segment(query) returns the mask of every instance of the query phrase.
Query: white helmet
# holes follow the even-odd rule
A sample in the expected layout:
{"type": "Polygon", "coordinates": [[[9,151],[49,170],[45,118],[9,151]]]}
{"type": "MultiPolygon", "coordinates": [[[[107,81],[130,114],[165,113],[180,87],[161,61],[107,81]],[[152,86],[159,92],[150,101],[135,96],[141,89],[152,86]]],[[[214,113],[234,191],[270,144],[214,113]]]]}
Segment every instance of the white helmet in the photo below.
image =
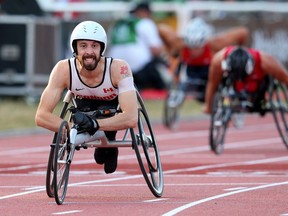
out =
{"type": "Polygon", "coordinates": [[[211,26],[206,23],[203,19],[199,18],[194,18],[188,22],[187,27],[184,34],[184,43],[190,47],[201,47],[205,44],[207,40],[212,34],[213,30],[211,26]]]}
{"type": "Polygon", "coordinates": [[[70,46],[72,53],[77,53],[76,45],[76,41],[80,39],[87,40],[91,40],[96,41],[101,43],[101,54],[102,56],[106,49],[107,39],[107,37],[106,32],[102,26],[98,23],[93,21],[84,21],[80,23],[79,23],[74,29],[71,34],[70,41],[70,46]]]}

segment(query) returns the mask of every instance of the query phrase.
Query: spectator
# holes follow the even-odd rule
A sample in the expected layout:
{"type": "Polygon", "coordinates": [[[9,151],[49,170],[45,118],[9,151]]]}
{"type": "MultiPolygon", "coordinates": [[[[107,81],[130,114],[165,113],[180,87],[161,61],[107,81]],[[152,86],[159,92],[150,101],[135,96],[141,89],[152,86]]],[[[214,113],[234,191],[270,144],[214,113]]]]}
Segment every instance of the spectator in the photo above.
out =
{"type": "Polygon", "coordinates": [[[128,18],[117,21],[112,27],[110,32],[111,40],[109,55],[115,58],[120,58],[126,60],[131,67],[133,74],[135,84],[139,90],[147,88],[165,89],[165,84],[157,67],[161,62],[160,57],[162,50],[162,41],[158,31],[157,26],[151,18],[151,10],[149,4],[145,2],[140,2],[130,13],[132,14],[128,18]]]}

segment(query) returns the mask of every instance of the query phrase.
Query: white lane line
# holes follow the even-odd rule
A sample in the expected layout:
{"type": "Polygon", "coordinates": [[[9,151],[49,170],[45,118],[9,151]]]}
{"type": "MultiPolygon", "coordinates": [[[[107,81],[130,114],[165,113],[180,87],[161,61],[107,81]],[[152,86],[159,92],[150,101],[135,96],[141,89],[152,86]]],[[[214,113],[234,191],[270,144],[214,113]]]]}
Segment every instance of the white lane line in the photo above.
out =
{"type": "MultiPolygon", "coordinates": [[[[164,185],[167,186],[173,186],[171,187],[178,186],[185,186],[189,187],[194,186],[231,186],[244,185],[242,184],[249,185],[257,185],[268,184],[268,182],[260,182],[250,183],[244,182],[234,183],[228,182],[225,182],[221,183],[168,183],[164,185]]],[[[137,183],[129,184],[122,184],[118,183],[120,184],[108,184],[110,185],[104,184],[98,184],[92,185],[94,184],[85,185],[81,185],[81,187],[142,187],[147,185],[145,183],[141,184],[137,183]]],[[[6,189],[12,189],[17,188],[23,189],[23,187],[25,187],[24,191],[34,190],[38,189],[43,190],[44,186],[36,186],[32,188],[31,188],[28,186],[18,185],[20,186],[0,186],[0,190],[1,188],[6,189]]],[[[188,178],[192,176],[185,175],[184,177],[186,177],[188,178]]],[[[180,178],[184,178],[182,174],[182,177],[180,178]]],[[[210,176],[206,176],[204,177],[208,177],[210,176]]]]}
{"type": "Polygon", "coordinates": [[[0,172],[5,171],[11,171],[22,170],[34,168],[42,168],[47,166],[47,162],[46,164],[27,165],[23,165],[14,167],[0,168],[0,172]]]}
{"type": "MultiPolygon", "coordinates": [[[[254,164],[258,162],[262,163],[268,160],[272,162],[279,161],[287,160],[287,157],[281,157],[279,158],[275,158],[260,160],[249,162],[250,161],[245,162],[241,162],[226,164],[220,164],[203,166],[183,169],[171,170],[162,172],[165,174],[170,174],[189,171],[192,171],[208,169],[220,167],[234,166],[235,165],[245,164],[245,163],[249,165],[249,163],[254,164]]],[[[242,142],[236,142],[228,144],[227,148],[247,147],[251,145],[255,146],[260,145],[270,144],[273,142],[279,141],[280,143],[281,138],[270,138],[272,139],[267,139],[242,142]]],[[[193,132],[181,132],[181,137],[175,136],[180,133],[170,134],[165,134],[160,135],[160,139],[169,139],[174,138],[179,140],[180,137],[183,138],[198,136],[200,131],[193,132]]],[[[82,182],[73,184],[68,186],[73,186],[89,184],[122,180],[138,178],[143,177],[142,175],[136,175],[138,176],[133,176],[121,178],[117,178],[104,180],[99,180],[87,182],[82,182]]],[[[29,194],[38,192],[45,191],[45,186],[41,189],[33,190],[9,195],[0,197],[0,200],[29,194]]],[[[184,150],[182,152],[180,149],[178,153],[186,153],[190,149],[191,152],[207,151],[208,147],[195,147],[193,148],[182,149],[184,150]]],[[[34,167],[42,167],[48,164],[38,164],[40,165],[35,165],[19,166],[23,169],[28,169],[34,167]]],[[[159,155],[171,155],[171,154],[175,155],[175,151],[161,151],[159,155]]],[[[120,156],[118,160],[126,160],[136,156],[134,155],[130,155],[128,156],[120,156]]],[[[94,160],[82,160],[86,162],[94,163],[94,160]]],[[[265,126],[256,126],[252,128],[260,129],[265,126]]],[[[17,166],[13,168],[9,168],[7,169],[17,170],[17,166]]],[[[81,163],[81,161],[77,162],[76,160],[75,164],[81,163]]],[[[8,170],[4,168],[5,169],[0,169],[0,171],[8,170]]],[[[207,134],[207,130],[205,130],[205,137],[207,134]]],[[[249,131],[251,132],[251,128],[249,131]]],[[[203,137],[203,134],[201,133],[203,137]]]]}
{"type": "Polygon", "coordinates": [[[50,146],[45,146],[43,147],[39,147],[27,148],[19,149],[19,148],[12,150],[8,150],[0,152],[0,156],[14,155],[19,154],[29,153],[46,152],[46,151],[49,152],[50,148],[50,146]]]}
{"type": "MultiPolygon", "coordinates": [[[[201,166],[189,168],[179,169],[164,171],[163,174],[171,174],[184,172],[191,171],[195,171],[209,169],[223,167],[227,167],[231,166],[247,164],[247,165],[252,164],[256,163],[259,161],[254,159],[253,163],[250,161],[236,162],[232,163],[216,164],[201,166]]],[[[132,179],[142,178],[144,176],[142,175],[134,175],[132,176],[120,177],[108,179],[89,181],[81,182],[70,184],[68,184],[68,187],[83,185],[99,183],[108,182],[118,181],[132,179]]],[[[13,194],[0,197],[0,200],[16,197],[38,192],[45,191],[45,186],[41,189],[34,190],[13,194]]],[[[281,161],[286,161],[288,160],[288,156],[284,157],[276,158],[261,159],[262,163],[269,163],[281,161]]]]}
{"type": "Polygon", "coordinates": [[[63,215],[77,213],[82,212],[82,210],[70,210],[72,211],[61,212],[51,213],[54,215],[63,215]]]}
{"type": "Polygon", "coordinates": [[[146,203],[157,202],[169,199],[167,198],[159,198],[155,199],[142,201],[146,203]]]}
{"type": "Polygon", "coordinates": [[[207,169],[220,168],[232,166],[239,165],[253,165],[259,161],[261,161],[261,164],[277,162],[282,161],[288,161],[288,156],[283,156],[285,157],[280,157],[263,159],[250,161],[235,162],[229,163],[217,164],[205,165],[196,167],[179,169],[172,170],[168,170],[163,173],[168,174],[173,174],[183,172],[187,172],[203,170],[207,169]]]}
{"type": "MultiPolygon", "coordinates": [[[[91,181],[81,182],[70,184],[68,184],[68,187],[76,186],[81,185],[91,184],[98,183],[108,182],[124,180],[130,179],[134,179],[139,178],[144,176],[142,175],[133,175],[135,176],[130,176],[114,178],[109,179],[97,180],[91,181]]],[[[45,186],[42,187],[42,188],[34,190],[22,192],[21,193],[17,193],[0,197],[0,200],[8,199],[11,198],[26,195],[34,193],[41,192],[46,190],[45,186]]]]}
{"type": "MultiPolygon", "coordinates": [[[[157,134],[156,139],[157,140],[177,140],[190,137],[207,137],[209,130],[195,130],[197,131],[192,131],[176,132],[165,134],[157,134]]],[[[245,126],[245,128],[240,129],[232,128],[234,127],[229,128],[229,134],[231,133],[235,133],[239,134],[240,133],[252,133],[255,131],[271,130],[272,127],[275,127],[275,124],[269,123],[265,124],[255,125],[249,125],[245,126]]],[[[40,152],[49,152],[50,148],[50,146],[43,146],[41,147],[35,147],[19,149],[19,148],[11,150],[4,150],[0,152],[0,156],[14,155],[19,154],[29,153],[40,152]]]]}
{"type": "MultiPolygon", "coordinates": [[[[229,188],[223,190],[225,191],[233,191],[245,189],[248,187],[237,187],[235,188],[229,188]]],[[[244,182],[244,184],[245,184],[245,183],[244,182]]]]}
{"type": "Polygon", "coordinates": [[[173,216],[191,207],[213,200],[229,196],[233,195],[250,191],[262,189],[271,187],[275,187],[288,184],[287,180],[286,182],[282,182],[269,184],[258,186],[250,188],[246,188],[241,190],[229,192],[227,193],[221,194],[196,201],[189,203],[174,209],[162,215],[163,216],[173,216]]]}
{"type": "MultiPolygon", "coordinates": [[[[225,146],[226,149],[243,148],[262,145],[260,146],[269,145],[272,143],[277,143],[281,144],[282,142],[281,138],[279,136],[278,138],[260,139],[253,140],[247,141],[236,142],[226,143],[225,146]]],[[[160,157],[163,156],[175,155],[176,154],[198,152],[210,151],[209,147],[207,146],[195,146],[197,147],[186,148],[182,148],[163,151],[165,150],[160,150],[160,157]]],[[[47,166],[47,162],[46,164],[29,165],[25,165],[21,166],[4,168],[0,168],[0,172],[7,171],[12,171],[29,169],[36,168],[42,168],[47,166]]],[[[88,164],[95,163],[94,159],[87,159],[83,160],[73,161],[73,164],[78,164],[76,165],[84,164],[88,164]]],[[[120,155],[118,158],[119,162],[121,160],[127,160],[136,158],[136,154],[133,154],[129,155],[120,155]]],[[[182,136],[183,139],[188,138],[183,135],[182,136]]],[[[171,138],[167,137],[166,137],[167,140],[171,138]]],[[[188,137],[190,136],[187,133],[188,137]]]]}
{"type": "Polygon", "coordinates": [[[44,186],[42,189],[40,189],[28,191],[23,192],[19,193],[12,194],[0,197],[0,201],[1,200],[7,199],[15,197],[22,196],[34,193],[45,191],[45,190],[44,186]]]}

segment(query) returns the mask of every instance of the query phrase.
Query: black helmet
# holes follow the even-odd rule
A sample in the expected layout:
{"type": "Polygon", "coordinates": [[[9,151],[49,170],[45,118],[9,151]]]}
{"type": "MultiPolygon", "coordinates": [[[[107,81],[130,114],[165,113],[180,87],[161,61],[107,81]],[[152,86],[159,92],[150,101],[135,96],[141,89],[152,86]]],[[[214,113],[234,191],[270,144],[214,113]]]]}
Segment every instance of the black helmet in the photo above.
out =
{"type": "Polygon", "coordinates": [[[233,51],[227,56],[226,60],[223,60],[222,64],[222,68],[223,70],[228,72],[229,76],[231,75],[232,79],[235,80],[241,80],[245,79],[246,76],[251,74],[254,68],[254,62],[253,58],[250,54],[245,48],[239,47],[235,47],[233,51]]]}

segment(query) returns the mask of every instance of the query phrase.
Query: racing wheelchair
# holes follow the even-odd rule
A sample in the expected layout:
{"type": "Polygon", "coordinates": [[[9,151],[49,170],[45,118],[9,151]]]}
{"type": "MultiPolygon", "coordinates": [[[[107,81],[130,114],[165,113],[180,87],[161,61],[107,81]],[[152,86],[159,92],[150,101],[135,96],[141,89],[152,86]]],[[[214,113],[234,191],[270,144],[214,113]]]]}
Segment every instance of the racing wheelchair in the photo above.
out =
{"type": "Polygon", "coordinates": [[[232,116],[241,113],[259,113],[262,117],[268,112],[272,113],[277,129],[283,141],[284,145],[288,148],[288,98],[286,85],[271,77],[267,76],[257,95],[257,99],[253,101],[245,92],[236,92],[229,77],[224,78],[218,88],[214,96],[210,124],[209,140],[210,148],[215,154],[220,155],[224,150],[224,142],[226,133],[232,116]]]}
{"type": "MultiPolygon", "coordinates": [[[[63,105],[60,116],[63,120],[58,132],[54,134],[49,155],[46,176],[46,192],[49,198],[55,198],[56,204],[61,205],[64,201],[66,194],[68,185],[69,173],[75,151],[76,150],[99,147],[128,147],[135,151],[138,163],[145,180],[150,190],[155,197],[161,197],[163,193],[163,186],[164,188],[162,167],[158,148],[154,133],[143,101],[138,91],[137,90],[138,110],[138,123],[136,128],[131,128],[121,131],[120,138],[117,137],[115,141],[109,141],[103,131],[98,131],[92,135],[86,132],[82,133],[78,131],[78,126],[74,123],[70,130],[68,122],[71,122],[71,106],[73,110],[76,106],[76,103],[71,92],[68,91],[63,100],[63,105]]],[[[101,114],[105,113],[114,114],[122,111],[119,109],[108,109],[104,110],[97,110],[94,112],[101,114]]]]}
{"type": "Polygon", "coordinates": [[[167,96],[164,102],[164,107],[163,124],[168,128],[173,130],[177,128],[179,124],[180,110],[185,100],[189,96],[191,96],[200,102],[204,102],[205,90],[206,86],[208,77],[208,69],[206,66],[192,67],[182,63],[179,63],[178,67],[175,72],[173,81],[169,87],[167,96]]]}

